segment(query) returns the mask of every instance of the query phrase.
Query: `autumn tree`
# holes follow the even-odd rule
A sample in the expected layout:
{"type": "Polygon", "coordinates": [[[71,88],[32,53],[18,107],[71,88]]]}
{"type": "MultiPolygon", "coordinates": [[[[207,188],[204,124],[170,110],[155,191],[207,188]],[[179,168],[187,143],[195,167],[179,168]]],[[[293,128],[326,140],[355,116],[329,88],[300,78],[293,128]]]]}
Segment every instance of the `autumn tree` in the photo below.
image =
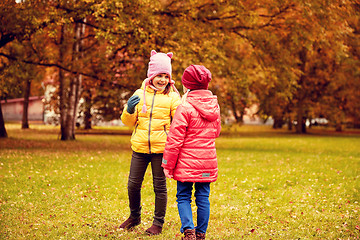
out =
{"type": "Polygon", "coordinates": [[[122,98],[138,85],[146,76],[146,65],[142,59],[148,59],[149,48],[146,43],[149,38],[147,34],[151,27],[145,20],[150,9],[147,1],[141,1],[137,3],[113,1],[99,4],[95,1],[73,3],[65,1],[61,2],[52,9],[57,15],[62,16],[64,20],[60,30],[54,25],[54,30],[58,36],[56,42],[59,50],[58,59],[61,67],[58,74],[60,82],[59,89],[60,99],[68,99],[69,102],[60,101],[61,130],[66,133],[63,139],[74,139],[74,129],[79,99],[82,95],[85,100],[85,121],[89,129],[92,108],[95,113],[102,115],[107,120],[112,120],[106,116],[119,116],[120,105],[123,105],[122,98]],[[79,29],[86,29],[79,35],[79,29]],[[66,130],[70,125],[71,131],[66,130]],[[63,92],[68,88],[70,92],[63,92]],[[146,52],[143,57],[139,56],[146,52]],[[64,114],[68,117],[63,118],[64,114]]]}
{"type": "MultiPolygon", "coordinates": [[[[2,50],[6,45],[16,40],[20,42],[28,40],[32,34],[42,28],[42,27],[47,25],[48,22],[34,21],[41,13],[37,7],[31,6],[31,4],[37,4],[37,2],[40,6],[42,1],[31,1],[31,3],[21,4],[17,4],[15,0],[5,0],[0,2],[0,23],[1,21],[0,30],[0,56],[7,57],[2,50]]],[[[4,122],[2,114],[1,114],[0,118],[0,123],[3,124],[4,122]]],[[[5,126],[0,126],[2,132],[1,135],[3,135],[3,129],[5,132],[5,126]]],[[[2,63],[7,60],[1,60],[2,63]]],[[[2,64],[2,69],[4,66],[2,64]]]]}
{"type": "Polygon", "coordinates": [[[344,54],[335,56],[339,60],[333,63],[333,70],[331,76],[331,80],[327,89],[324,95],[317,104],[316,114],[321,115],[330,120],[335,125],[336,131],[342,131],[345,125],[350,123],[350,127],[360,127],[360,78],[358,70],[360,67],[360,49],[359,45],[360,37],[360,30],[359,26],[360,20],[360,3],[353,2],[345,17],[347,24],[347,33],[343,40],[346,51],[344,54]]]}
{"type": "MultiPolygon", "coordinates": [[[[297,90],[294,95],[294,101],[296,109],[298,126],[297,124],[297,133],[306,132],[303,119],[310,118],[309,112],[312,112],[312,107],[324,97],[335,97],[330,88],[332,84],[337,81],[336,77],[340,71],[339,64],[347,58],[348,53],[343,41],[350,32],[344,21],[346,17],[347,13],[350,9],[348,5],[336,2],[320,2],[312,3],[311,8],[303,6],[302,16],[305,16],[302,22],[303,26],[298,29],[305,29],[295,35],[304,40],[304,46],[298,48],[297,55],[299,60],[299,68],[301,72],[297,82],[297,90]]],[[[340,115],[336,114],[337,118],[339,119],[340,115]]],[[[334,119],[332,116],[330,119],[334,119]]]]}
{"type": "Polygon", "coordinates": [[[359,73],[360,65],[360,45],[358,44],[360,41],[360,3],[357,1],[352,1],[345,17],[347,21],[350,31],[344,39],[345,46],[348,50],[345,55],[341,56],[335,67],[336,69],[332,81],[329,86],[330,90],[327,98],[322,101],[324,107],[329,111],[326,113],[330,113],[337,110],[338,114],[324,114],[326,117],[332,120],[336,123],[336,129],[341,132],[343,124],[350,123],[350,127],[360,127],[360,77],[359,73]]]}
{"type": "Polygon", "coordinates": [[[275,119],[275,123],[284,121],[284,118],[291,118],[295,114],[297,125],[297,133],[306,132],[305,121],[314,103],[319,101],[332,80],[331,76],[336,70],[335,66],[340,56],[344,56],[346,52],[342,40],[348,32],[345,25],[342,21],[346,13],[348,5],[336,2],[310,1],[290,2],[278,1],[257,1],[257,4],[246,6],[253,19],[243,24],[240,20],[234,21],[233,26],[229,25],[228,29],[250,42],[254,53],[258,58],[258,63],[261,67],[261,73],[265,78],[260,78],[252,84],[252,89],[260,101],[260,113],[271,116],[275,119]]]}
{"type": "Polygon", "coordinates": [[[254,67],[251,47],[247,41],[231,34],[226,28],[242,14],[242,8],[238,8],[238,3],[234,2],[210,1],[197,1],[169,1],[153,13],[159,15],[161,24],[160,28],[165,28],[160,34],[164,32],[166,37],[162,38],[160,43],[178,54],[174,55],[176,62],[173,64],[174,76],[180,79],[184,69],[191,64],[200,64],[204,65],[210,69],[213,77],[213,81],[210,87],[219,98],[222,104],[222,115],[230,113],[241,123],[244,110],[249,104],[249,87],[250,80],[245,73],[250,69],[254,67]]]}
{"type": "Polygon", "coordinates": [[[87,28],[88,36],[94,36],[86,39],[88,42],[87,46],[92,46],[91,48],[85,47],[87,49],[85,61],[87,62],[87,71],[97,78],[87,78],[83,83],[83,90],[82,95],[84,99],[83,107],[84,111],[85,128],[91,128],[90,119],[93,114],[104,120],[111,120],[115,118],[119,118],[124,101],[123,99],[140,86],[141,82],[146,76],[146,69],[147,65],[144,59],[148,59],[150,51],[146,42],[149,38],[147,33],[148,31],[143,30],[149,28],[146,20],[148,16],[149,8],[146,1],[140,1],[136,3],[127,2],[109,1],[109,2],[91,7],[86,21],[81,21],[87,28]]]}
{"type": "MultiPolygon", "coordinates": [[[[142,1],[137,4],[123,3],[116,1],[109,1],[105,3],[99,3],[95,1],[81,2],[57,1],[44,5],[35,1],[26,1],[14,6],[20,9],[30,8],[32,3],[32,9],[36,9],[39,16],[36,22],[42,23],[29,30],[29,34],[39,33],[44,39],[43,45],[48,54],[43,59],[36,61],[25,59],[14,59],[29,64],[58,68],[57,77],[59,81],[59,103],[62,140],[75,139],[74,128],[76,119],[78,104],[84,79],[93,80],[93,84],[86,84],[96,89],[100,86],[109,86],[102,92],[109,93],[116,87],[123,89],[129,86],[134,86],[134,78],[128,76],[139,76],[139,65],[144,65],[138,55],[145,51],[148,59],[149,46],[143,42],[148,38],[144,25],[147,21],[139,22],[140,18],[146,19],[146,9],[149,9],[147,1],[142,1]],[[93,62],[92,57],[98,55],[93,62]],[[84,29],[93,29],[88,32],[84,29]]],[[[115,98],[109,103],[117,101],[112,111],[119,110],[120,103],[119,98],[115,98]]],[[[16,36],[12,39],[21,39],[15,35],[4,33],[2,37],[6,35],[16,36]]],[[[4,18],[10,16],[9,11],[4,11],[4,18]]],[[[110,104],[105,104],[102,100],[102,106],[106,106],[111,108],[110,104]]],[[[114,91],[112,96],[122,96],[114,91]]],[[[2,53],[2,56],[9,58],[13,57],[2,53]]],[[[97,99],[104,100],[104,98],[99,98],[97,93],[97,99]]],[[[146,74],[144,70],[142,80],[146,74]]],[[[100,93],[102,91],[94,91],[100,93]]]]}
{"type": "MultiPolygon", "coordinates": [[[[34,18],[19,15],[15,17],[20,23],[26,19],[37,19],[25,25],[25,30],[12,27],[2,29],[1,42],[10,42],[14,39],[29,40],[29,35],[41,39],[46,53],[37,61],[30,59],[21,59],[24,63],[33,64],[56,69],[55,76],[58,82],[59,106],[61,117],[61,131],[65,139],[75,139],[74,126],[78,110],[80,96],[85,100],[80,106],[88,128],[90,128],[92,115],[97,115],[107,120],[118,117],[121,112],[123,103],[132,91],[137,88],[145,77],[149,53],[153,49],[164,52],[173,51],[173,76],[179,88],[182,71],[190,64],[203,64],[211,70],[214,78],[210,88],[218,95],[222,108],[222,114],[231,114],[241,123],[245,108],[256,102],[260,105],[259,113],[264,119],[272,117],[275,121],[274,127],[280,127],[286,122],[297,122],[297,132],[306,132],[304,120],[322,115],[330,118],[330,111],[319,112],[331,107],[330,103],[337,105],[346,120],[350,116],[355,119],[360,114],[355,110],[358,94],[348,88],[357,89],[355,65],[358,64],[357,33],[358,16],[355,9],[359,5],[352,1],[267,1],[263,0],[247,1],[198,0],[194,1],[118,1],[112,0],[103,2],[93,1],[66,1],[58,0],[45,5],[40,1],[26,1],[14,8],[3,11],[9,16],[16,13],[15,9],[33,6],[26,10],[34,18]],[[345,84],[345,78],[356,79],[345,84]]],[[[9,57],[1,51],[2,56],[9,57]]]]}
{"type": "Polygon", "coordinates": [[[10,43],[5,47],[4,46],[4,51],[9,53],[10,58],[10,62],[7,73],[7,78],[13,78],[12,82],[19,85],[21,96],[17,96],[23,98],[23,111],[21,128],[25,129],[29,128],[28,113],[29,101],[29,97],[33,95],[39,96],[44,94],[41,87],[41,81],[43,77],[42,70],[39,66],[30,65],[18,60],[11,60],[14,59],[18,59],[20,58],[25,60],[38,61],[37,50],[32,38],[30,38],[29,41],[24,41],[20,43],[16,40],[10,43]]]}

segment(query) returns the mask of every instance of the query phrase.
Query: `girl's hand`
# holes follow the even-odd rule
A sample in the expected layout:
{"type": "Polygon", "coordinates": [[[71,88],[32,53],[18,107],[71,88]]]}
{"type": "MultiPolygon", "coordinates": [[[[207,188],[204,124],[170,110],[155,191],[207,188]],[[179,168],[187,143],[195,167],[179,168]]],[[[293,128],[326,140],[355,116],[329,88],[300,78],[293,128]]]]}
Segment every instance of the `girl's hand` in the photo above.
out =
{"type": "Polygon", "coordinates": [[[170,179],[173,178],[173,170],[169,170],[164,168],[164,173],[166,177],[170,179]]]}
{"type": "Polygon", "coordinates": [[[134,96],[130,97],[127,103],[127,111],[129,114],[133,114],[135,110],[136,105],[140,102],[140,97],[136,95],[132,95],[134,96]]]}

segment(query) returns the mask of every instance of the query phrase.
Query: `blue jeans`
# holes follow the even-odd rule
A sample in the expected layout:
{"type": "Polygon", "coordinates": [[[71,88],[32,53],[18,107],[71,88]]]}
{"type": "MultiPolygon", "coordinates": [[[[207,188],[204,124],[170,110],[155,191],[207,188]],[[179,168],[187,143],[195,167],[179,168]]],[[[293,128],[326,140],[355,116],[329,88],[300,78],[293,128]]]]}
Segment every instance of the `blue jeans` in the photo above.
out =
{"type": "Polygon", "coordinates": [[[195,229],[193,221],[191,205],[191,199],[193,186],[195,183],[195,201],[197,208],[197,224],[196,231],[202,233],[206,233],[208,225],[210,214],[210,204],[209,200],[210,188],[210,183],[201,183],[183,182],[177,181],[177,199],[179,215],[181,220],[181,227],[180,231],[183,233],[186,229],[195,229]]]}

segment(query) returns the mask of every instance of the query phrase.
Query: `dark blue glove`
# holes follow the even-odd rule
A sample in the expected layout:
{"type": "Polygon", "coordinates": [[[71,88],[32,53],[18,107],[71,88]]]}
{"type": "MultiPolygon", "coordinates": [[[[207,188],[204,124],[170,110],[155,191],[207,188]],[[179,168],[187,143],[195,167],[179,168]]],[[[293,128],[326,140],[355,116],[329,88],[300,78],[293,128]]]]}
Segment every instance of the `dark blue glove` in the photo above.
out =
{"type": "Polygon", "coordinates": [[[136,95],[132,95],[134,96],[130,97],[127,103],[127,111],[129,114],[133,114],[135,110],[135,106],[140,102],[140,97],[136,95]]]}

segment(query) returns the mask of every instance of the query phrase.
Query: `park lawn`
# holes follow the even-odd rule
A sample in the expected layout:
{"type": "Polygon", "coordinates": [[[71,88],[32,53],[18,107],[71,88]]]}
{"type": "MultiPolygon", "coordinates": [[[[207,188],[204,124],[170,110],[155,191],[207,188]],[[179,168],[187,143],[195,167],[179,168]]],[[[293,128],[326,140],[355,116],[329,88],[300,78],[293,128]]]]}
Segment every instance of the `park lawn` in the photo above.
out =
{"type": "MultiPolygon", "coordinates": [[[[284,131],[273,131],[267,127],[244,127],[236,130],[236,134],[224,133],[217,141],[219,168],[219,180],[211,185],[211,215],[206,239],[360,239],[360,135],[320,134],[298,135],[284,131]]],[[[58,127],[31,126],[31,130],[20,130],[20,125],[7,125],[9,139],[0,139],[0,239],[180,239],[180,225],[176,202],[176,182],[168,179],[168,210],[162,235],[151,237],[144,235],[144,231],[151,226],[154,203],[150,166],[146,174],[142,192],[142,203],[143,207],[142,224],[131,231],[118,230],[118,226],[128,217],[127,180],[131,160],[130,136],[118,129],[114,135],[102,130],[78,133],[76,141],[65,142],[58,140],[58,127]]]]}

